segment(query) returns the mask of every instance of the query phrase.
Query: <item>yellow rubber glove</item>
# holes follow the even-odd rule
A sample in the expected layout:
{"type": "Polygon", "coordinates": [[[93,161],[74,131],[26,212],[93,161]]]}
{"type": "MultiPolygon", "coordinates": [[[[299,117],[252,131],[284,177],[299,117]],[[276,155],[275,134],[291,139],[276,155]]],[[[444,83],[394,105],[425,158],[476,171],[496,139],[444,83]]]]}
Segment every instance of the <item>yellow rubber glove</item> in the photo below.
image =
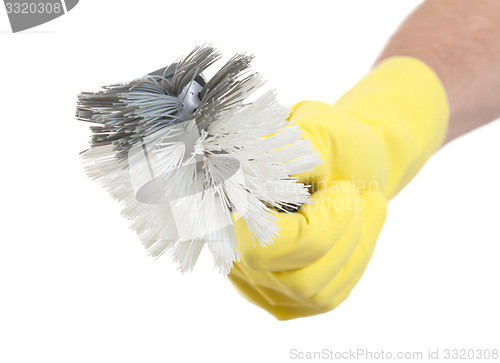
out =
{"type": "Polygon", "coordinates": [[[243,296],[281,320],[314,315],[331,310],[345,300],[362,275],[371,257],[386,216],[387,201],[405,186],[444,141],[449,115],[449,108],[444,88],[435,73],[421,61],[410,57],[393,57],[382,62],[334,105],[313,101],[304,101],[294,106],[290,118],[299,125],[304,134],[321,153],[323,164],[311,172],[298,175],[300,180],[313,186],[312,203],[304,204],[295,214],[279,213],[280,237],[269,247],[255,246],[244,220],[237,215],[233,216],[241,261],[235,264],[229,276],[230,281],[243,296]]]}

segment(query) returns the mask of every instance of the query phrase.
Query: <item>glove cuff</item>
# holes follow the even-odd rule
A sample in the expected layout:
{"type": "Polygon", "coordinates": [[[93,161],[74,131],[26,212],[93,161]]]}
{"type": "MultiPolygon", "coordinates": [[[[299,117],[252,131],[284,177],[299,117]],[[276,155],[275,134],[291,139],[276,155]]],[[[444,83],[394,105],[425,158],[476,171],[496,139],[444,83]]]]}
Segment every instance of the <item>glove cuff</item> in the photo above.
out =
{"type": "Polygon", "coordinates": [[[372,127],[377,136],[383,144],[389,166],[388,177],[382,191],[389,199],[399,192],[413,177],[417,173],[427,160],[443,143],[447,130],[449,118],[449,105],[444,87],[440,80],[433,70],[423,62],[413,57],[399,56],[389,58],[381,62],[365,77],[335,103],[337,107],[353,118],[372,127]]]}

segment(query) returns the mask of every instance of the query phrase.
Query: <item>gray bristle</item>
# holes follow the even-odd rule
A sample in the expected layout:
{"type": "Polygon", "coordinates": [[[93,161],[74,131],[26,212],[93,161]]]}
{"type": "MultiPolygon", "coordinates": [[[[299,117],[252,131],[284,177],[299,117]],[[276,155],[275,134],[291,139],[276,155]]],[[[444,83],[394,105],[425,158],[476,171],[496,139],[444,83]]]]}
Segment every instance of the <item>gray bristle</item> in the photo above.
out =
{"type": "MultiPolygon", "coordinates": [[[[187,86],[206,69],[222,57],[212,46],[197,46],[185,57],[165,69],[164,74],[175,66],[173,74],[169,79],[159,76],[145,76],[127,83],[104,86],[99,92],[83,92],[79,94],[77,104],[77,119],[93,123],[91,146],[94,147],[112,144],[116,150],[121,152],[116,155],[121,159],[135,143],[153,133],[178,121],[179,113],[183,106],[179,97],[187,86]]],[[[245,96],[242,91],[246,83],[257,75],[252,73],[246,74],[253,57],[243,54],[236,54],[203,86],[199,94],[200,103],[197,114],[197,119],[200,129],[206,129],[212,120],[221,112],[242,102],[245,96]]]]}
{"type": "Polygon", "coordinates": [[[175,95],[179,95],[185,87],[206,69],[216,61],[221,58],[221,54],[215,50],[215,48],[210,46],[206,47],[197,47],[192,51],[183,59],[176,62],[177,64],[176,70],[172,78],[172,91],[175,95]]]}
{"type": "Polygon", "coordinates": [[[200,98],[202,102],[206,102],[210,99],[219,98],[229,92],[237,77],[243,72],[249,68],[252,57],[242,54],[238,54],[232,58],[209,80],[200,93],[200,98]]]}

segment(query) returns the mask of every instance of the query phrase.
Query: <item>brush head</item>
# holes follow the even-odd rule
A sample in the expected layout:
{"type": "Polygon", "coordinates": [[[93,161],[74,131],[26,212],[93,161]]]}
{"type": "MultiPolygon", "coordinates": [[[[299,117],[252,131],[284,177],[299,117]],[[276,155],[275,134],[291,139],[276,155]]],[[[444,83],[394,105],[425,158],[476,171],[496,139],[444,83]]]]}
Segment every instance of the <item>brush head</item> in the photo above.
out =
{"type": "Polygon", "coordinates": [[[155,257],[167,251],[178,263],[181,271],[192,270],[202,248],[206,244],[214,256],[215,264],[224,275],[230,272],[233,262],[239,260],[235,235],[232,226],[232,217],[243,218],[257,241],[263,246],[271,244],[278,232],[276,211],[286,211],[308,201],[308,188],[290,175],[310,170],[322,161],[297,126],[288,121],[288,109],[278,104],[273,90],[262,92],[263,80],[249,68],[252,57],[244,54],[234,55],[208,82],[201,73],[222,56],[212,47],[203,45],[171,65],[129,82],[104,86],[99,92],[83,92],[78,96],[77,119],[93,123],[91,147],[82,153],[86,170],[90,178],[101,183],[122,206],[122,214],[127,218],[150,254],[155,257]]]}

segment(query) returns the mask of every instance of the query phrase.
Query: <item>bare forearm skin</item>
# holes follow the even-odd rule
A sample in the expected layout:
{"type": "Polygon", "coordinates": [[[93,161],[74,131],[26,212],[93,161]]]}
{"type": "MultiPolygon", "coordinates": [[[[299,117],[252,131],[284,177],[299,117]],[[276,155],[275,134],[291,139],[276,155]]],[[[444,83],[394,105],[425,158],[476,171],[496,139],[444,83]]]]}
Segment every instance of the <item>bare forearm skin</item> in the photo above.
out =
{"type": "Polygon", "coordinates": [[[448,98],[450,109],[450,122],[445,142],[450,141],[480,126],[500,117],[500,0],[427,0],[410,15],[392,37],[375,64],[388,57],[401,55],[415,57],[423,61],[435,71],[444,85],[448,98]]]}

